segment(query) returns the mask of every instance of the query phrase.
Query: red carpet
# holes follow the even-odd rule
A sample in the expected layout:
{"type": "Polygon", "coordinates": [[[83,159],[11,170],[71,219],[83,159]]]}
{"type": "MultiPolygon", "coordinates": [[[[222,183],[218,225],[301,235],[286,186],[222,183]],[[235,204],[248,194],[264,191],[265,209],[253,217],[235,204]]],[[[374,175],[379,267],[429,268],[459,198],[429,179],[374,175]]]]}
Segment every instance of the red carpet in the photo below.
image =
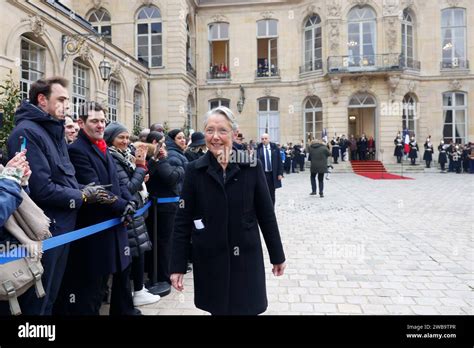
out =
{"type": "Polygon", "coordinates": [[[411,178],[388,173],[383,165],[380,161],[363,161],[355,160],[351,162],[354,173],[371,179],[378,180],[398,180],[403,179],[414,180],[411,178]]]}

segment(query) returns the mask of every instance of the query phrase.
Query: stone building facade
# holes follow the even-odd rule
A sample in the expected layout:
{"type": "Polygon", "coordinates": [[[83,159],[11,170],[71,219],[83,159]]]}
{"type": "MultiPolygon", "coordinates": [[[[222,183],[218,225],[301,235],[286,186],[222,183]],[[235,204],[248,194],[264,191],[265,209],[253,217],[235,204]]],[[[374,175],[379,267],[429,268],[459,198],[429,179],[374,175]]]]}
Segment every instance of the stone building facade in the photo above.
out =
{"type": "Polygon", "coordinates": [[[330,139],[336,134],[373,136],[376,142],[377,158],[392,163],[393,138],[406,127],[421,145],[429,134],[436,143],[442,138],[463,143],[473,139],[474,78],[469,63],[474,61],[474,27],[469,21],[474,10],[474,3],[469,0],[315,0],[133,0],[129,1],[109,0],[28,1],[6,0],[0,4],[1,12],[11,14],[2,18],[4,30],[0,33],[0,81],[12,70],[17,81],[22,81],[25,90],[32,77],[60,74],[75,82],[70,92],[79,100],[86,96],[112,106],[112,116],[130,127],[141,118],[142,127],[157,121],[167,121],[169,126],[200,130],[204,113],[216,105],[228,105],[236,113],[241,130],[247,140],[257,140],[262,132],[269,132],[273,140],[283,143],[319,138],[325,129],[330,139]],[[77,51],[64,53],[63,39],[78,33],[92,33],[91,24],[98,32],[107,33],[105,58],[112,63],[112,78],[102,82],[98,67],[104,56],[104,44],[88,37],[77,51]],[[39,50],[44,57],[37,58],[39,50]]]}

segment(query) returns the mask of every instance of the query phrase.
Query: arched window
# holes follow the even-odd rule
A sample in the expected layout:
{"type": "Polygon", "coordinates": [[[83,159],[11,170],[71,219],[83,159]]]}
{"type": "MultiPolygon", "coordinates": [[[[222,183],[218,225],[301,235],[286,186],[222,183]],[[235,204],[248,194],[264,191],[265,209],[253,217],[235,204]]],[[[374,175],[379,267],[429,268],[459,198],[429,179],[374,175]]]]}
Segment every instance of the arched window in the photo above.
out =
{"type": "Polygon", "coordinates": [[[117,80],[113,79],[111,79],[109,84],[108,93],[108,108],[109,120],[114,122],[118,121],[120,106],[120,84],[117,80]]]}
{"type": "Polygon", "coordinates": [[[349,66],[370,66],[375,65],[376,39],[376,15],[373,9],[368,6],[362,7],[354,7],[348,14],[348,45],[349,66]]]}
{"type": "Polygon", "coordinates": [[[262,77],[279,76],[278,61],[278,21],[274,19],[257,20],[257,68],[258,66],[256,77],[262,77]]]}
{"type": "Polygon", "coordinates": [[[44,76],[45,72],[45,48],[37,43],[22,35],[21,40],[21,68],[20,91],[23,100],[28,98],[29,91],[31,84],[44,76]]]}
{"type": "Polygon", "coordinates": [[[135,134],[135,130],[141,130],[142,123],[143,117],[143,95],[141,91],[137,88],[136,87],[134,91],[133,108],[133,122],[134,132],[135,134]]]}
{"type": "Polygon", "coordinates": [[[230,78],[229,59],[229,24],[222,22],[210,23],[208,29],[209,30],[208,34],[210,58],[209,71],[207,75],[209,79],[226,79],[230,78]]]}
{"type": "Polygon", "coordinates": [[[112,33],[111,18],[109,12],[102,8],[92,12],[89,17],[88,20],[93,26],[95,30],[99,33],[104,34],[107,41],[111,42],[112,37],[112,33]]]}
{"type": "Polygon", "coordinates": [[[143,7],[138,13],[137,18],[137,59],[148,67],[159,67],[163,65],[162,52],[162,20],[160,11],[156,6],[143,7]]]}
{"type": "Polygon", "coordinates": [[[447,92],[443,94],[443,112],[444,116],[443,131],[443,137],[446,143],[452,140],[453,142],[465,144],[467,141],[466,133],[467,127],[467,94],[460,92],[447,92]]]}
{"type": "Polygon", "coordinates": [[[82,62],[77,59],[73,61],[73,81],[72,85],[73,89],[72,97],[73,109],[73,115],[76,120],[79,115],[79,109],[80,105],[88,101],[90,96],[90,68],[82,62]]]}
{"type": "Polygon", "coordinates": [[[276,98],[263,98],[258,100],[258,109],[259,131],[259,135],[267,132],[270,136],[271,141],[275,142],[279,142],[279,138],[280,134],[279,129],[279,100],[276,98]]]}
{"type": "Polygon", "coordinates": [[[408,9],[403,10],[403,18],[401,23],[402,43],[402,58],[403,66],[411,68],[416,68],[414,63],[415,55],[415,48],[414,50],[415,39],[414,22],[413,17],[408,9]]]}
{"type": "Polygon", "coordinates": [[[351,99],[349,103],[349,108],[359,108],[376,107],[376,102],[373,96],[363,93],[356,93],[351,99]]]}
{"type": "Polygon", "coordinates": [[[302,72],[311,71],[322,69],[322,37],[321,20],[318,14],[314,14],[308,18],[305,24],[304,31],[304,68],[302,72]]]}
{"type": "Polygon", "coordinates": [[[417,102],[414,96],[408,93],[403,99],[403,103],[402,126],[403,130],[407,129],[411,136],[417,134],[416,126],[417,112],[417,102]]]}
{"type": "Polygon", "coordinates": [[[318,97],[312,96],[305,101],[304,112],[304,124],[305,140],[308,141],[318,138],[318,135],[322,135],[323,125],[322,102],[318,97]]]}
{"type": "Polygon", "coordinates": [[[230,108],[230,100],[228,99],[224,99],[220,98],[222,99],[217,99],[209,100],[209,110],[213,109],[220,106],[224,106],[230,108]]]}
{"type": "Polygon", "coordinates": [[[441,25],[442,37],[442,69],[461,68],[468,68],[466,57],[466,18],[465,9],[459,8],[449,8],[442,11],[441,25]]]}

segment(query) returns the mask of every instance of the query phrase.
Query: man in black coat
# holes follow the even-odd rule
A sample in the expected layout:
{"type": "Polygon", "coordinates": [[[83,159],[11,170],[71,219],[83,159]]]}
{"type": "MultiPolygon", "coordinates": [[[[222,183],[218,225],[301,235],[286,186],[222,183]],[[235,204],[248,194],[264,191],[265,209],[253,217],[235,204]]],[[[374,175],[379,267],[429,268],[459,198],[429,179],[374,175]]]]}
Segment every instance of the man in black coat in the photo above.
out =
{"type": "MultiPolygon", "coordinates": [[[[12,158],[21,148],[20,139],[27,148],[26,156],[32,171],[32,175],[29,181],[30,196],[51,220],[50,230],[53,236],[73,231],[76,223],[77,212],[84,202],[92,203],[98,199],[99,187],[89,187],[82,190],[75,177],[75,171],[69,157],[64,136],[64,123],[65,115],[69,108],[68,81],[60,77],[39,80],[32,84],[29,93],[29,101],[24,101],[16,112],[15,119],[16,126],[8,140],[9,157],[12,158]]],[[[42,258],[44,273],[42,278],[46,294],[44,298],[38,299],[33,287],[20,297],[20,304],[24,315],[50,315],[62,281],[66,266],[69,249],[69,245],[64,245],[46,251],[42,258]]]]}
{"type": "MultiPolygon", "coordinates": [[[[114,275],[113,279],[110,315],[131,315],[135,314],[131,292],[130,279],[130,252],[127,231],[123,223],[77,241],[72,244],[67,274],[61,292],[63,307],[58,307],[58,314],[93,315],[98,315],[104,291],[110,274],[114,275]],[[74,296],[74,302],[69,300],[74,296]]],[[[133,198],[125,185],[121,186],[117,174],[117,170],[115,162],[107,148],[103,138],[106,120],[102,107],[96,103],[88,103],[81,107],[79,123],[81,129],[77,139],[69,148],[69,154],[76,171],[77,180],[83,184],[94,182],[109,187],[109,194],[113,203],[106,205],[97,205],[85,207],[79,213],[77,228],[82,228],[122,216],[129,218],[133,216],[135,205],[131,203],[133,198]]]]}
{"type": "Polygon", "coordinates": [[[281,182],[283,175],[283,167],[281,159],[280,151],[275,144],[270,142],[270,138],[269,134],[264,133],[261,137],[261,142],[257,148],[257,158],[262,162],[268,186],[272,200],[274,206],[275,204],[275,190],[282,187],[281,182]]]}

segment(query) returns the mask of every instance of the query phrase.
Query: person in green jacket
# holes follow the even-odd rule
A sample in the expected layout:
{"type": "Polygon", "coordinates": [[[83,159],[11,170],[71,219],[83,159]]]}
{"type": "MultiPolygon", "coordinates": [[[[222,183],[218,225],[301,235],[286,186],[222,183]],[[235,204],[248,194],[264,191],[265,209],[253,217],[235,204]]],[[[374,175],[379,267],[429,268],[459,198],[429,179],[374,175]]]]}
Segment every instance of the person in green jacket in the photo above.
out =
{"type": "Polygon", "coordinates": [[[324,174],[327,170],[328,157],[331,155],[326,145],[316,139],[311,142],[311,144],[306,151],[309,153],[309,159],[311,162],[310,177],[312,189],[311,195],[316,195],[316,175],[318,176],[319,188],[319,194],[321,198],[324,197],[323,191],[324,189],[324,174]]]}

